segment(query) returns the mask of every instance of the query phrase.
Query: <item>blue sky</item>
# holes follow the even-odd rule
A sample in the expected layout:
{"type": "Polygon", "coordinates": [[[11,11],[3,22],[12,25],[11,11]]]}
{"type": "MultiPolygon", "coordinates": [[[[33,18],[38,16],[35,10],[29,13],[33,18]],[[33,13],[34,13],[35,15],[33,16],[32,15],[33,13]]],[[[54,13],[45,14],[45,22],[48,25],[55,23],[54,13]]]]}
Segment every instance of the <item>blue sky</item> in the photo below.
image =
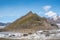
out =
{"type": "Polygon", "coordinates": [[[31,12],[36,13],[40,16],[48,17],[44,14],[46,13],[50,13],[51,12],[52,13],[55,15],[59,15],[60,17],[60,0],[0,0],[0,22],[4,22],[4,23],[8,22],[12,22],[19,18],[20,17],[27,14],[29,11],[33,11],[31,12]],[[47,12],[46,9],[43,8],[47,6],[50,6],[47,8],[47,12]],[[55,13],[57,14],[55,14],[53,13],[55,13]],[[50,8],[49,9],[49,7],[50,7],[50,8]]]}

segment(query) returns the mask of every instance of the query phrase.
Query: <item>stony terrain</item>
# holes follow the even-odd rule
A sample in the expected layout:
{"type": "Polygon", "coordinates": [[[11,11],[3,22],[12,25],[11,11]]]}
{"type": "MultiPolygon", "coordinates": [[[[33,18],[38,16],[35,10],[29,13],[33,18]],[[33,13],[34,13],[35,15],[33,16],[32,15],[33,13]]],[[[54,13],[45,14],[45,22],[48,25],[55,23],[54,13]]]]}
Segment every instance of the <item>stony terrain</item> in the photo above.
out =
{"type": "Polygon", "coordinates": [[[0,39],[2,40],[6,39],[7,40],[60,40],[60,29],[58,30],[42,30],[38,31],[35,33],[31,34],[30,32],[30,34],[24,33],[26,34],[22,33],[19,33],[15,32],[17,33],[14,32],[10,33],[12,32],[8,32],[0,34],[0,39]],[[3,35],[2,36],[2,34],[3,34],[3,35]]]}

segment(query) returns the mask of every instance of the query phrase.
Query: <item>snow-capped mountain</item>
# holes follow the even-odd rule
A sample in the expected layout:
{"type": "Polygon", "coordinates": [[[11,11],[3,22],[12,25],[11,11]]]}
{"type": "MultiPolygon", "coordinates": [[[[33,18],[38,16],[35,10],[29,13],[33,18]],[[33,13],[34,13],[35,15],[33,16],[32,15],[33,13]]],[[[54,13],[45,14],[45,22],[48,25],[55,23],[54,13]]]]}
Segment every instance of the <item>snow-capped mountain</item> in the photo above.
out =
{"type": "Polygon", "coordinates": [[[55,20],[52,18],[48,18],[48,22],[52,24],[56,24],[60,29],[60,17],[58,16],[57,15],[57,20],[55,20]]]}

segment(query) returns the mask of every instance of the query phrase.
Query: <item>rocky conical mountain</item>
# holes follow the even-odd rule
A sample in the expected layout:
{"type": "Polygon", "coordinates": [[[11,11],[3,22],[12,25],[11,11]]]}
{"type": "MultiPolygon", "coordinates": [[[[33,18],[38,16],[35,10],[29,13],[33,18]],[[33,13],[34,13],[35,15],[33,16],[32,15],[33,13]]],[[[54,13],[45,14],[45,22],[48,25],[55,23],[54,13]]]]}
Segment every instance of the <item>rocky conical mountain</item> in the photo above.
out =
{"type": "Polygon", "coordinates": [[[53,27],[48,23],[46,18],[41,17],[36,14],[35,14],[30,11],[31,12],[26,13],[28,14],[18,19],[6,27],[5,27],[4,31],[11,31],[22,32],[26,33],[35,32],[39,30],[50,30],[55,28],[53,27]]]}

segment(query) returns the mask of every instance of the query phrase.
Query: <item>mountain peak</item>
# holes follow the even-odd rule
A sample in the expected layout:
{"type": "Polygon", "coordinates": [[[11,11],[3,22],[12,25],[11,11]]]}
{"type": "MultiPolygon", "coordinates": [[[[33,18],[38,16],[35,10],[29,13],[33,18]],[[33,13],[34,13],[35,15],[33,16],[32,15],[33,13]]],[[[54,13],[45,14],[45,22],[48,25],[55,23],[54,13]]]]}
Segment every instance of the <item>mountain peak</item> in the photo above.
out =
{"type": "Polygon", "coordinates": [[[30,14],[30,13],[33,14],[33,13],[34,12],[30,11],[27,13],[30,14]]]}
{"type": "Polygon", "coordinates": [[[34,14],[32,13],[34,12],[30,11],[26,14],[29,15],[34,14]]]}

